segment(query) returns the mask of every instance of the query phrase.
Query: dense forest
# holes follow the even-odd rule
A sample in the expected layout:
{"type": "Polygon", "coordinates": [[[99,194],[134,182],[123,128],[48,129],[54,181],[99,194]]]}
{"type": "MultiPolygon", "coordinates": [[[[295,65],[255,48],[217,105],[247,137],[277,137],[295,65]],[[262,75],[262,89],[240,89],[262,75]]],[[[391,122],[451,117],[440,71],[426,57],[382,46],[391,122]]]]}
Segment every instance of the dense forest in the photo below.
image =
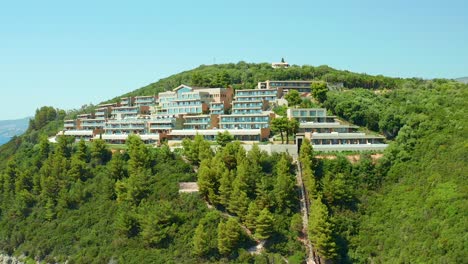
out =
{"type": "MultiPolygon", "coordinates": [[[[256,149],[246,154],[237,143],[226,143],[215,154],[203,140],[185,141],[183,152],[170,152],[167,147],[148,148],[136,137],[128,141],[128,151],[112,153],[102,141],[74,143],[65,137],[55,144],[48,143],[47,138],[61,128],[64,118],[90,108],[67,112],[44,106],[37,111],[25,134],[14,138],[0,148],[0,249],[10,254],[25,255],[51,262],[87,263],[116,262],[194,263],[201,262],[276,263],[286,259],[291,263],[299,263],[305,256],[305,250],[297,238],[302,227],[298,217],[298,193],[294,184],[295,167],[286,155],[267,155],[256,149]],[[178,194],[178,182],[198,180],[200,194],[178,194]],[[251,247],[266,239],[264,254],[253,256],[247,252],[251,247]]],[[[468,258],[467,145],[468,126],[467,121],[468,85],[446,80],[400,79],[338,71],[326,66],[294,66],[288,69],[273,69],[267,64],[240,63],[204,66],[166,78],[126,95],[148,95],[173,88],[183,83],[199,86],[220,86],[231,85],[236,88],[253,88],[257,82],[269,79],[313,79],[344,82],[345,90],[323,92],[318,103],[345,120],[383,134],[392,141],[381,159],[375,160],[368,154],[362,154],[358,163],[352,163],[343,155],[337,155],[336,159],[318,159],[311,148],[302,147],[299,160],[310,203],[309,236],[320,257],[340,263],[463,263],[468,258]]]]}

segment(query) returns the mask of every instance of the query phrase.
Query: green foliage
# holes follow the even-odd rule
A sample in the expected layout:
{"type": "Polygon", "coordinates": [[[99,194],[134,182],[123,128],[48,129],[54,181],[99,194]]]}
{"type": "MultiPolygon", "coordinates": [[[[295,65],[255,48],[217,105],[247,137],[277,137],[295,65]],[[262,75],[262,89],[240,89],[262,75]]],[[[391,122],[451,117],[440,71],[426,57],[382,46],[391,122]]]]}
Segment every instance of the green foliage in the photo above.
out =
{"type": "Polygon", "coordinates": [[[301,215],[297,213],[292,216],[292,217],[290,225],[291,230],[295,232],[298,236],[302,234],[303,230],[303,220],[301,215]]]}
{"type": "Polygon", "coordinates": [[[192,243],[193,243],[193,249],[195,254],[202,257],[206,257],[211,255],[215,255],[217,251],[218,245],[217,238],[218,240],[218,225],[221,219],[220,215],[215,211],[210,211],[201,219],[195,231],[192,243]]]}
{"type": "Polygon", "coordinates": [[[195,165],[199,165],[202,160],[213,156],[213,153],[210,146],[209,142],[205,141],[202,135],[197,134],[194,139],[193,141],[186,138],[182,141],[182,144],[184,148],[184,154],[189,161],[193,164],[195,165]]]}
{"type": "Polygon", "coordinates": [[[256,227],[257,223],[257,219],[260,213],[260,211],[256,203],[257,202],[251,201],[253,202],[250,202],[245,219],[245,225],[249,230],[254,231],[256,227]]]}
{"type": "Polygon", "coordinates": [[[311,92],[313,96],[318,102],[322,103],[327,100],[327,94],[328,90],[326,82],[313,82],[311,85],[311,92]]]}
{"type": "Polygon", "coordinates": [[[289,107],[293,107],[298,105],[301,104],[302,100],[300,95],[298,91],[296,90],[290,90],[285,96],[286,101],[287,99],[288,105],[289,107]]]}
{"type": "Polygon", "coordinates": [[[239,242],[241,230],[240,229],[239,224],[235,218],[230,218],[225,222],[221,221],[218,226],[218,250],[221,255],[228,255],[232,254],[234,250],[237,246],[239,242]]]}
{"type": "Polygon", "coordinates": [[[273,108],[273,112],[278,115],[281,116],[285,116],[287,115],[287,111],[288,107],[285,105],[281,106],[276,106],[273,108]]]}
{"type": "Polygon", "coordinates": [[[227,131],[223,131],[225,132],[218,132],[217,137],[216,135],[216,140],[219,145],[224,147],[228,143],[233,141],[234,139],[234,137],[227,131]]]}
{"type": "Polygon", "coordinates": [[[286,155],[282,155],[276,167],[276,171],[277,175],[276,181],[273,192],[275,199],[276,204],[280,210],[290,210],[296,206],[297,202],[295,197],[297,197],[295,187],[295,177],[290,172],[290,163],[287,158],[286,155]]]}
{"type": "Polygon", "coordinates": [[[276,133],[280,133],[282,144],[284,144],[284,134],[288,129],[288,121],[287,117],[279,117],[281,118],[276,118],[271,121],[271,130],[276,133]]]}
{"type": "Polygon", "coordinates": [[[266,208],[264,208],[260,213],[257,219],[256,220],[255,237],[260,240],[265,240],[269,238],[273,231],[272,229],[274,221],[274,218],[270,211],[266,208]]]}
{"type": "Polygon", "coordinates": [[[322,203],[320,195],[317,199],[314,199],[311,205],[309,218],[308,229],[309,238],[320,256],[326,259],[334,259],[337,255],[336,250],[337,252],[336,244],[332,236],[333,228],[329,218],[329,213],[326,205],[322,203]]]}
{"type": "MultiPolygon", "coordinates": [[[[159,149],[142,147],[138,139],[132,139],[127,153],[110,155],[103,142],[97,141],[85,146],[68,137],[60,137],[57,144],[50,144],[47,139],[63,127],[64,111],[45,106],[37,111],[27,132],[0,147],[0,247],[10,254],[25,255],[46,262],[93,263],[147,263],[254,262],[279,262],[284,255],[292,263],[300,262],[305,251],[297,240],[297,231],[300,227],[296,208],[285,210],[277,205],[278,196],[275,192],[280,170],[274,167],[281,159],[281,155],[266,155],[255,150],[247,155],[238,142],[230,142],[213,154],[210,147],[198,137],[186,150],[185,157],[196,166],[206,159],[214,159],[212,198],[217,209],[233,213],[229,208],[232,197],[240,198],[236,206],[241,222],[230,226],[238,230],[231,237],[217,233],[220,216],[208,218],[206,203],[196,194],[179,194],[177,190],[179,181],[193,181],[196,177],[190,166],[165,146],[159,149]],[[244,239],[239,224],[250,225],[249,206],[254,203],[260,210],[269,209],[275,220],[264,254],[252,257],[244,249],[250,246],[248,239],[244,239]],[[205,232],[199,231],[201,255],[195,255],[195,231],[200,224],[205,232]],[[230,258],[220,258],[218,237],[222,237],[223,255],[230,258]]],[[[304,182],[313,206],[320,200],[322,204],[310,220],[318,236],[316,241],[323,256],[333,257],[341,263],[433,262],[448,263],[462,263],[467,259],[463,234],[466,233],[466,185],[467,86],[447,80],[400,79],[338,71],[326,66],[293,66],[287,69],[271,69],[270,64],[250,64],[241,62],[237,64],[205,66],[164,79],[126,95],[150,95],[173,88],[183,83],[202,86],[232,86],[237,89],[254,88],[258,81],[312,79],[344,83],[344,91],[328,91],[322,104],[335,114],[352,123],[380,132],[393,141],[380,159],[363,153],[359,162],[351,165],[344,156],[332,160],[316,159],[310,149],[300,157],[304,182]]],[[[94,106],[87,106],[78,111],[69,111],[69,118],[81,111],[91,111],[94,106]]],[[[291,131],[285,122],[281,131],[282,137],[291,131]]],[[[301,106],[313,104],[302,100],[301,106]]]]}
{"type": "MultiPolygon", "coordinates": [[[[161,92],[173,89],[183,83],[190,84],[194,86],[211,87],[225,87],[231,85],[237,89],[254,89],[259,82],[267,80],[322,80],[330,82],[343,82],[344,86],[348,88],[355,88],[360,87],[368,89],[380,89],[387,88],[392,89],[402,82],[401,79],[385,77],[380,75],[374,76],[354,73],[347,71],[339,71],[325,65],[315,67],[308,65],[301,66],[293,65],[286,69],[272,69],[271,64],[267,63],[254,64],[241,61],[237,63],[206,65],[202,65],[192,70],[173,75],[121,96],[153,95],[161,92]]],[[[116,101],[121,97],[117,97],[109,101],[116,101]]]]}

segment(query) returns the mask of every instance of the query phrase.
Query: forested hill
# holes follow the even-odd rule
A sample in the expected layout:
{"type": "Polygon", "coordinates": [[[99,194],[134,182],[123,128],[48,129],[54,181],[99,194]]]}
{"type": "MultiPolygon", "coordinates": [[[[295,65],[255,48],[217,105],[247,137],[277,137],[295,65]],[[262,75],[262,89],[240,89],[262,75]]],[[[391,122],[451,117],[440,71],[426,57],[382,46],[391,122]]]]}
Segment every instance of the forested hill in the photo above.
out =
{"type": "MultiPolygon", "coordinates": [[[[241,62],[236,64],[201,66],[193,70],[174,75],[128,94],[147,95],[174,88],[182,83],[200,86],[224,86],[232,84],[235,88],[254,88],[259,80],[318,79],[343,82],[348,89],[327,92],[321,105],[346,120],[384,134],[393,140],[378,163],[365,156],[356,164],[349,163],[345,157],[339,155],[335,160],[310,160],[307,173],[315,191],[313,198],[322,213],[311,221],[317,227],[312,238],[321,255],[338,263],[464,263],[468,257],[468,196],[468,140],[468,85],[449,80],[400,79],[338,71],[325,66],[294,66],[288,69],[272,69],[269,64],[249,64],[241,62]]],[[[63,121],[69,113],[48,106],[37,110],[26,133],[0,147],[0,250],[15,255],[25,255],[50,262],[89,263],[194,263],[217,262],[258,263],[279,262],[278,254],[289,258],[289,263],[299,263],[304,254],[292,232],[300,228],[291,209],[288,213],[270,208],[274,215],[275,243],[266,244],[266,250],[275,255],[252,257],[244,250],[253,242],[243,236],[245,241],[229,245],[233,253],[224,251],[224,237],[220,243],[218,229],[222,215],[210,212],[200,197],[178,195],[177,182],[192,181],[198,177],[177,152],[172,154],[168,148],[147,148],[136,137],[129,141],[127,152],[112,154],[103,142],[98,140],[88,145],[61,139],[58,144],[50,144],[46,139],[63,127],[63,121]]],[[[278,169],[274,167],[280,157],[264,157],[265,170],[260,172],[263,178],[279,179],[278,169]]],[[[227,147],[225,163],[246,159],[227,147]]],[[[267,185],[261,194],[275,202],[274,186],[267,185]]],[[[198,174],[216,178],[220,175],[202,167],[198,174]]],[[[229,170],[229,178],[239,174],[239,167],[232,165],[229,170]]],[[[258,194],[249,189],[250,200],[255,201],[258,194]]]]}
{"type": "MultiPolygon", "coordinates": [[[[389,88],[395,88],[403,79],[386,77],[381,75],[374,76],[370,75],[337,70],[325,65],[315,67],[307,65],[302,66],[294,65],[286,69],[273,69],[269,63],[253,63],[239,62],[237,63],[206,65],[202,65],[194,69],[176,74],[153,83],[126,94],[123,96],[154,95],[160,92],[170,90],[182,84],[204,87],[225,87],[229,84],[235,88],[246,89],[254,89],[259,81],[272,80],[324,80],[330,82],[343,82],[345,87],[352,88],[360,87],[368,89],[389,88]]],[[[116,101],[119,97],[114,98],[116,101]]]]}

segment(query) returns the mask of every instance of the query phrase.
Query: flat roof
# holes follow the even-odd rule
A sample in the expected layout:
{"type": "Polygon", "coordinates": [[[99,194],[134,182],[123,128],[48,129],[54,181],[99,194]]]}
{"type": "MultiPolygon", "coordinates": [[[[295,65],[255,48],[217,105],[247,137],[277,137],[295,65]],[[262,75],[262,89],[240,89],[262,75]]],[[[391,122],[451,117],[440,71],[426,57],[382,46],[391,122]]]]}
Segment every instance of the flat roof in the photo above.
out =
{"type": "Polygon", "coordinates": [[[222,114],[220,115],[221,119],[223,117],[242,117],[246,116],[250,117],[255,116],[253,117],[258,116],[263,116],[261,117],[269,116],[270,113],[265,113],[261,112],[263,113],[253,114],[222,114]]]}
{"type": "Polygon", "coordinates": [[[336,132],[328,133],[319,133],[313,132],[315,133],[311,133],[311,138],[314,139],[373,139],[373,138],[377,139],[377,138],[381,139],[385,138],[383,136],[367,135],[364,133],[340,133],[336,132]]]}
{"type": "Polygon", "coordinates": [[[366,151],[379,150],[383,150],[388,147],[388,144],[347,144],[331,145],[328,144],[324,145],[313,145],[313,149],[316,151],[322,151],[326,152],[331,151],[366,151]]]}
{"type": "Polygon", "coordinates": [[[147,140],[151,139],[158,140],[159,138],[159,134],[100,134],[102,135],[97,135],[93,138],[96,139],[98,139],[102,137],[103,140],[125,140],[127,139],[129,135],[135,135],[139,136],[142,140],[147,140]]]}
{"type": "Polygon", "coordinates": [[[226,131],[230,133],[232,135],[260,135],[261,133],[261,129],[230,129],[226,130],[222,129],[216,129],[196,130],[198,129],[191,130],[185,129],[183,130],[173,130],[167,135],[180,136],[194,136],[198,134],[203,135],[217,135],[218,133],[222,133],[226,131]]]}
{"type": "Polygon", "coordinates": [[[288,108],[289,111],[299,110],[300,111],[306,111],[311,110],[316,111],[318,110],[325,111],[328,109],[324,108],[288,108]]]}
{"type": "Polygon", "coordinates": [[[60,135],[71,136],[93,136],[93,130],[66,130],[60,135]]]}
{"type": "Polygon", "coordinates": [[[203,118],[210,117],[210,115],[188,115],[184,116],[184,118],[203,118]]]}
{"type": "Polygon", "coordinates": [[[320,81],[310,80],[285,80],[281,81],[277,80],[267,80],[263,82],[260,83],[273,82],[277,82],[290,83],[294,82],[305,83],[318,82],[320,81]]]}
{"type": "Polygon", "coordinates": [[[304,122],[306,123],[301,123],[299,124],[301,128],[358,128],[358,126],[352,125],[340,124],[342,123],[336,122],[331,123],[329,122],[324,123],[310,122],[304,122]]]}

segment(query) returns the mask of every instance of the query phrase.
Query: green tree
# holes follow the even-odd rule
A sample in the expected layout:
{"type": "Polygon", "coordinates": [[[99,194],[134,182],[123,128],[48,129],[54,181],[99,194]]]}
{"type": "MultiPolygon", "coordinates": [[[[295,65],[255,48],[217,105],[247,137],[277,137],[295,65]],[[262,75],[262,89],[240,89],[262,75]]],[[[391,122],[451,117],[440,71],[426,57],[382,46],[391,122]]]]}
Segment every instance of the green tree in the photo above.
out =
{"type": "Polygon", "coordinates": [[[231,195],[231,200],[229,204],[228,208],[230,212],[234,213],[242,219],[246,216],[249,204],[249,200],[246,191],[244,191],[245,185],[236,178],[233,184],[233,191],[231,195]]]}
{"type": "Polygon", "coordinates": [[[218,226],[218,250],[221,255],[229,255],[234,252],[238,245],[240,237],[241,230],[240,229],[239,224],[236,219],[231,217],[225,222],[220,222],[218,226]]]}
{"type": "Polygon", "coordinates": [[[274,218],[270,211],[269,212],[268,208],[264,208],[260,213],[256,221],[255,236],[257,239],[261,240],[265,240],[269,238],[272,233],[273,229],[274,218]]]}
{"type": "Polygon", "coordinates": [[[253,202],[250,202],[245,219],[245,225],[249,230],[254,231],[256,227],[256,222],[258,217],[260,213],[260,211],[255,201],[251,201],[253,202]]]}
{"type": "Polygon", "coordinates": [[[193,164],[198,166],[203,159],[211,158],[213,155],[209,142],[205,141],[202,135],[197,134],[196,136],[195,136],[193,141],[188,139],[187,138],[182,141],[182,144],[184,148],[184,154],[187,159],[193,164]]]}
{"type": "Polygon", "coordinates": [[[193,250],[196,255],[202,257],[207,256],[211,256],[217,254],[218,244],[218,227],[221,217],[218,211],[209,211],[199,222],[192,240],[193,246],[193,250]]]}
{"type": "Polygon", "coordinates": [[[219,193],[219,200],[220,204],[227,208],[231,199],[232,187],[232,182],[233,178],[231,172],[227,169],[222,175],[220,180],[219,193]]]}
{"type": "Polygon", "coordinates": [[[128,163],[129,165],[129,170],[130,174],[139,174],[140,172],[148,170],[151,166],[151,162],[152,158],[149,150],[139,136],[133,135],[129,135],[128,139],[127,139],[126,143],[128,147],[128,153],[130,158],[128,163]]]}
{"type": "Polygon", "coordinates": [[[333,238],[333,226],[330,220],[329,215],[328,209],[326,205],[322,203],[320,195],[317,199],[314,199],[311,205],[309,219],[308,228],[308,232],[309,238],[320,256],[326,259],[334,259],[337,255],[337,249],[336,244],[333,238]]]}
{"type": "Polygon", "coordinates": [[[323,187],[323,195],[329,205],[342,205],[345,203],[350,202],[353,198],[353,192],[351,183],[346,180],[346,176],[342,173],[337,173],[336,175],[332,175],[332,173],[326,173],[322,181],[323,187]]]}
{"type": "Polygon", "coordinates": [[[323,103],[327,98],[328,87],[326,82],[313,82],[311,85],[311,92],[313,96],[318,102],[323,103]]]}
{"type": "Polygon", "coordinates": [[[280,135],[282,144],[284,144],[284,134],[288,129],[288,121],[287,117],[279,117],[281,118],[276,118],[271,121],[271,128],[273,132],[281,134],[280,135]]]}
{"type": "Polygon", "coordinates": [[[137,205],[145,198],[150,194],[151,190],[151,183],[150,170],[140,171],[136,173],[131,173],[129,177],[122,180],[118,180],[115,185],[115,189],[117,196],[117,201],[122,202],[127,202],[133,205],[137,205]]]}
{"type": "Polygon", "coordinates": [[[78,142],[77,146],[76,151],[74,155],[78,160],[85,162],[89,161],[88,160],[89,153],[88,152],[88,148],[84,140],[82,139],[78,142]]]}
{"type": "Polygon", "coordinates": [[[206,159],[202,160],[200,166],[198,170],[198,181],[197,179],[200,194],[206,199],[213,204],[218,204],[219,200],[218,199],[218,191],[220,183],[220,179],[224,173],[224,168],[223,163],[219,160],[215,158],[211,159],[206,159]]]}
{"type": "Polygon", "coordinates": [[[277,164],[276,168],[276,172],[277,176],[273,191],[275,198],[276,203],[279,209],[280,210],[291,209],[295,203],[296,192],[295,189],[295,178],[290,172],[289,161],[284,153],[277,164]]]}
{"type": "Polygon", "coordinates": [[[304,139],[301,145],[300,150],[299,158],[301,163],[308,163],[312,161],[313,155],[313,150],[312,145],[309,139],[305,138],[304,139]]]}
{"type": "Polygon", "coordinates": [[[91,143],[90,149],[91,159],[91,164],[94,166],[106,164],[112,157],[112,154],[110,150],[109,150],[105,141],[101,139],[94,139],[91,143]]]}
{"type": "Polygon", "coordinates": [[[112,158],[108,164],[108,168],[110,175],[110,177],[114,180],[120,180],[126,178],[128,174],[127,169],[126,163],[121,154],[120,151],[116,151],[112,156],[112,158]]]}
{"type": "Polygon", "coordinates": [[[288,120],[286,132],[286,137],[287,145],[289,142],[289,135],[295,135],[297,132],[299,128],[299,123],[295,118],[291,118],[293,119],[288,120]]]}
{"type": "Polygon", "coordinates": [[[234,139],[234,137],[227,131],[223,131],[225,132],[218,132],[217,137],[216,135],[216,140],[219,145],[223,147],[227,145],[226,144],[233,141],[234,139]]]}
{"type": "Polygon", "coordinates": [[[291,107],[293,107],[300,104],[302,101],[301,97],[298,91],[296,90],[290,90],[285,96],[285,98],[288,102],[288,106],[291,107]]]}
{"type": "Polygon", "coordinates": [[[290,224],[290,230],[291,230],[298,236],[300,236],[302,234],[303,230],[303,220],[301,214],[297,213],[292,216],[290,224]]]}
{"type": "Polygon", "coordinates": [[[201,256],[207,255],[209,251],[209,234],[206,232],[205,227],[203,223],[199,223],[195,231],[192,243],[193,243],[193,250],[196,255],[201,256]]]}
{"type": "Polygon", "coordinates": [[[178,218],[174,211],[173,207],[171,203],[167,201],[162,200],[155,204],[150,204],[146,203],[140,206],[142,210],[139,215],[141,220],[140,219],[141,227],[141,235],[145,243],[149,246],[157,247],[163,245],[170,237],[174,236],[177,227],[176,223],[178,218]]]}
{"type": "Polygon", "coordinates": [[[88,170],[87,163],[81,159],[84,157],[80,154],[76,155],[78,156],[73,156],[71,160],[70,166],[70,170],[68,172],[68,176],[72,178],[74,181],[79,180],[85,181],[89,176],[90,178],[90,171],[88,170]]]}

